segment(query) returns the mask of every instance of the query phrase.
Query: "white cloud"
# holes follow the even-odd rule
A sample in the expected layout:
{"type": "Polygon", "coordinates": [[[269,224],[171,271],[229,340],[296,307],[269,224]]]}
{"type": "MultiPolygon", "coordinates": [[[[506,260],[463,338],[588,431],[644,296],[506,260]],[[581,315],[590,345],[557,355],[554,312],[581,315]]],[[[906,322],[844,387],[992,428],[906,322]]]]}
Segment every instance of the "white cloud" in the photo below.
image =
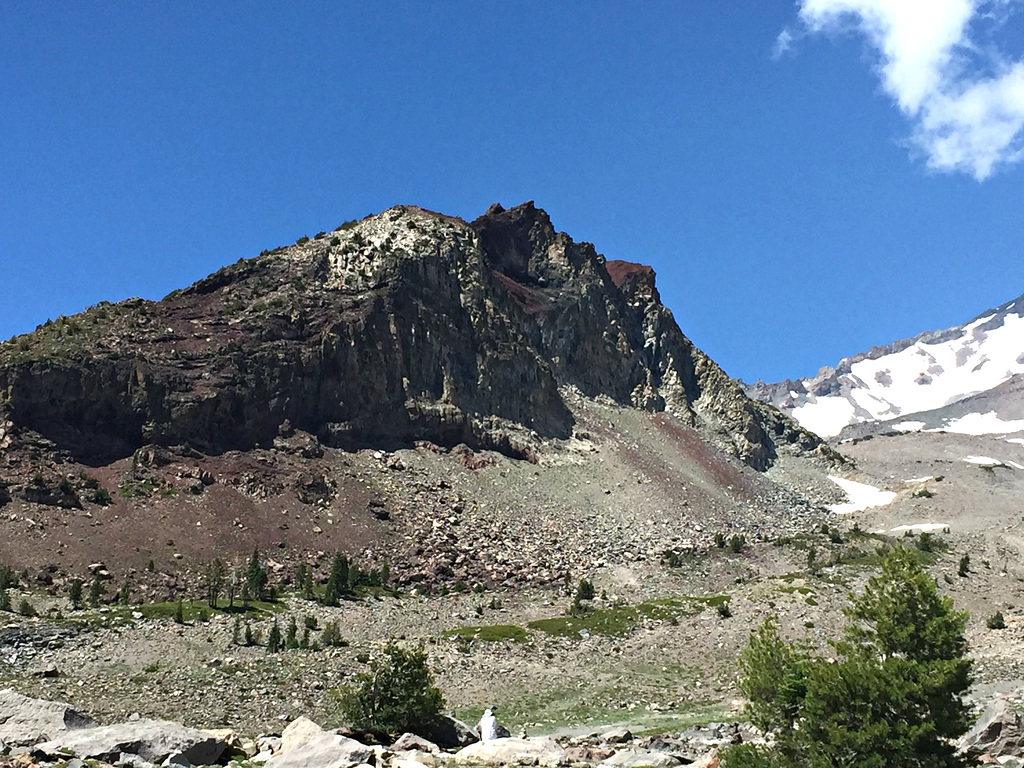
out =
{"type": "Polygon", "coordinates": [[[788,29],[784,29],[777,37],[776,44],[773,51],[773,58],[778,58],[790,51],[793,44],[794,34],[788,29]]]}
{"type": "MultiPolygon", "coordinates": [[[[1024,62],[978,42],[978,27],[1002,24],[1021,0],[800,0],[800,18],[812,34],[853,28],[865,35],[880,56],[879,73],[884,91],[893,98],[901,112],[914,122],[911,141],[926,155],[928,166],[937,170],[967,172],[982,181],[999,166],[1015,162],[1024,157],[1024,62]]],[[[793,34],[784,31],[777,42],[776,51],[788,49],[793,34]]]]}

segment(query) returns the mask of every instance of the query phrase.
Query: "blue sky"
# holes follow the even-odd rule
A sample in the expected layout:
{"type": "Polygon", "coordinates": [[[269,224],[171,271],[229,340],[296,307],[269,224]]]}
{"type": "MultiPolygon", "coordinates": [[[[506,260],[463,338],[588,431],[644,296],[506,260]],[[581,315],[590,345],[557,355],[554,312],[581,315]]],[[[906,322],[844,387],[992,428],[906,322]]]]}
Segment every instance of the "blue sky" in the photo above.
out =
{"type": "Polygon", "coordinates": [[[808,375],[846,355],[925,330],[952,326],[1024,292],[1021,223],[1024,183],[1018,158],[1024,113],[1024,25],[1019,0],[764,0],[741,2],[341,2],[118,2],[57,4],[6,0],[0,20],[0,339],[105,299],[158,298],[236,260],[403,202],[473,219],[495,201],[508,207],[530,199],[549,212],[556,226],[608,256],[654,265],[662,295],[684,332],[735,377],[771,380],[808,375]]]}

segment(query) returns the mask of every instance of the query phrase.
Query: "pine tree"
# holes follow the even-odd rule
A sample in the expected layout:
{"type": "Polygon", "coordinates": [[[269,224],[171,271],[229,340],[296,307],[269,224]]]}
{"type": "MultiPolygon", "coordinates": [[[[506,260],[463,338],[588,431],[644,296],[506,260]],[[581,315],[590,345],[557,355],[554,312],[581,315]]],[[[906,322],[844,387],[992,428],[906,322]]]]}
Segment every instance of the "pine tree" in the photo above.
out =
{"type": "Polygon", "coordinates": [[[223,587],[224,577],[224,567],[222,562],[218,559],[214,559],[207,567],[206,571],[207,601],[209,606],[215,609],[217,606],[217,600],[223,587]]]}
{"type": "Polygon", "coordinates": [[[433,683],[433,675],[427,663],[426,653],[422,648],[406,649],[390,642],[384,649],[381,656],[373,660],[369,671],[356,676],[355,684],[342,695],[342,710],[354,727],[369,731],[397,734],[426,727],[437,720],[444,706],[443,694],[433,683]]]}
{"type": "Polygon", "coordinates": [[[338,598],[347,591],[350,574],[350,569],[347,557],[342,553],[338,552],[335,556],[325,589],[324,604],[328,606],[338,606],[338,598]]]}
{"type": "Polygon", "coordinates": [[[754,632],[747,650],[741,655],[742,691],[750,701],[748,713],[755,724],[776,734],[771,747],[742,746],[728,750],[724,755],[727,768],[814,768],[826,765],[882,766],[897,765],[912,768],[954,768],[967,765],[967,758],[954,752],[956,739],[970,727],[970,711],[963,698],[971,684],[971,666],[964,638],[967,614],[954,610],[951,599],[940,595],[933,580],[921,568],[916,550],[898,547],[886,554],[879,574],[870,579],[847,613],[851,621],[836,649],[841,657],[836,663],[812,656],[806,646],[782,642],[772,619],[754,632]]]}
{"type": "Polygon", "coordinates": [[[102,596],[104,592],[104,588],[99,574],[95,574],[91,583],[89,592],[88,601],[91,606],[96,607],[99,605],[102,596]]]}
{"type": "Polygon", "coordinates": [[[294,615],[292,615],[287,626],[284,645],[286,649],[292,650],[299,648],[298,636],[297,638],[298,628],[294,615]]]}
{"type": "Polygon", "coordinates": [[[261,561],[258,549],[254,549],[247,571],[247,584],[249,588],[249,594],[252,599],[261,600],[265,599],[268,580],[267,573],[261,561]]]}
{"type": "Polygon", "coordinates": [[[82,605],[82,589],[83,583],[81,579],[74,578],[69,582],[68,593],[68,597],[73,609],[76,610],[80,609],[82,605]]]}
{"type": "Polygon", "coordinates": [[[282,649],[282,637],[280,629],[276,619],[275,619],[268,634],[267,643],[267,651],[270,653],[279,653],[282,649]]]}

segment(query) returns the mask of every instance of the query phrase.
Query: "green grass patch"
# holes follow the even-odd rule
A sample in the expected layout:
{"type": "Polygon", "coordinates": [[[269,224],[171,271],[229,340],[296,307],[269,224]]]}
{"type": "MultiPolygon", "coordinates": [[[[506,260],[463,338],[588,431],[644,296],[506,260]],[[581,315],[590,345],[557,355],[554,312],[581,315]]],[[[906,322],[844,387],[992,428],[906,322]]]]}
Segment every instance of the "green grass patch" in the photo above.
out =
{"type": "MultiPolygon", "coordinates": [[[[595,661],[595,665],[582,678],[565,680],[562,684],[537,690],[520,689],[505,695],[500,701],[481,704],[497,703],[497,719],[514,733],[524,725],[530,734],[550,733],[583,725],[594,728],[616,724],[626,724],[635,732],[662,732],[684,729],[694,724],[728,719],[723,704],[707,702],[678,702],[682,695],[691,688],[698,677],[693,669],[677,664],[666,665],[634,662],[595,661]],[[666,702],[675,699],[676,705],[655,710],[646,709],[644,701],[666,702]]],[[[473,724],[479,720],[483,706],[457,709],[456,716],[473,724]]]]}
{"type": "Polygon", "coordinates": [[[780,587],[778,591],[787,594],[792,594],[797,593],[805,596],[813,593],[813,591],[810,587],[804,586],[788,586],[786,587],[780,587]]]}
{"type": "Polygon", "coordinates": [[[635,605],[625,605],[592,610],[584,615],[557,617],[532,621],[527,624],[528,628],[544,632],[552,636],[580,638],[581,631],[604,636],[625,636],[642,624],[644,620],[663,621],[674,621],[681,617],[694,615],[709,607],[716,608],[730,599],[725,595],[713,595],[714,596],[670,598],[646,601],[635,605]]]}
{"type": "Polygon", "coordinates": [[[529,637],[527,631],[522,627],[504,624],[499,625],[466,626],[444,631],[444,636],[449,637],[459,636],[468,640],[475,640],[483,642],[499,642],[510,641],[522,643],[528,641],[529,637]]]}

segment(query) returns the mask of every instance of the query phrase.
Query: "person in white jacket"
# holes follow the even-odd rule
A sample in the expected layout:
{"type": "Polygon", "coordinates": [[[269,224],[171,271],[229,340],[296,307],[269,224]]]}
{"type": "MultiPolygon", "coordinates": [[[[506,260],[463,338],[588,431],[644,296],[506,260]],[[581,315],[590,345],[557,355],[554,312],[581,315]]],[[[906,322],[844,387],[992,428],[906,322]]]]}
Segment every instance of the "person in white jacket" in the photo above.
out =
{"type": "Polygon", "coordinates": [[[486,742],[492,741],[498,738],[497,731],[497,723],[491,709],[487,707],[479,723],[479,730],[481,741],[486,742]]]}

